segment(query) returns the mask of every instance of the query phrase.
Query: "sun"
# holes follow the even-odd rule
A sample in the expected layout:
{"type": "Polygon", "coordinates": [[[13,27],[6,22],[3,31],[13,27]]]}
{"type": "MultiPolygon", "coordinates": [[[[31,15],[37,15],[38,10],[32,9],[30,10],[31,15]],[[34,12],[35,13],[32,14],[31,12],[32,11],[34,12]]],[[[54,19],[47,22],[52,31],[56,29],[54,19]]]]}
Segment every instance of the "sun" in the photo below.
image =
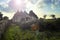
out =
{"type": "Polygon", "coordinates": [[[18,5],[20,5],[22,1],[20,0],[15,0],[15,4],[18,5]]]}
{"type": "Polygon", "coordinates": [[[26,8],[26,0],[13,0],[11,3],[12,6],[14,10],[20,10],[18,11],[22,10],[25,10],[26,8]]]}

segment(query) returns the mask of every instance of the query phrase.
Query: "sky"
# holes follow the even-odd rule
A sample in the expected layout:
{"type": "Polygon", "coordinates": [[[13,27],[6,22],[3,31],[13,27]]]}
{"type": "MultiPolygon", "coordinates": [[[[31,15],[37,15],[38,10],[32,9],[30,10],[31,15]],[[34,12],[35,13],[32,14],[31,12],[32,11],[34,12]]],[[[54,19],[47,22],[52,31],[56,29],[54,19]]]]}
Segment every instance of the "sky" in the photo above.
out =
{"type": "Polygon", "coordinates": [[[40,18],[41,17],[43,17],[43,15],[47,15],[47,18],[50,18],[50,15],[55,14],[57,18],[59,17],[60,19],[60,0],[0,0],[0,12],[2,12],[3,16],[8,16],[10,20],[12,18],[17,10],[21,11],[22,9],[24,11],[25,10],[29,13],[30,10],[33,10],[36,15],[40,18]]]}

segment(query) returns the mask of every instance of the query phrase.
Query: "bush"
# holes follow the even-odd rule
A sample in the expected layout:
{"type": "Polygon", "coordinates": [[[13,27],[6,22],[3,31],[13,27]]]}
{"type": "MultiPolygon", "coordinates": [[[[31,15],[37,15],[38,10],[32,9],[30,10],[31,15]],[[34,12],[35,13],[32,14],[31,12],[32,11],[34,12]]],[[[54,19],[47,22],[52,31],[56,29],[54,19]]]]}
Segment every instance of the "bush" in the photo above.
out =
{"type": "Polygon", "coordinates": [[[10,26],[8,30],[6,31],[4,35],[3,40],[60,40],[60,35],[59,37],[60,33],[60,32],[50,32],[48,31],[40,32],[28,30],[22,30],[19,26],[15,25],[11,25],[13,26],[10,26]]]}

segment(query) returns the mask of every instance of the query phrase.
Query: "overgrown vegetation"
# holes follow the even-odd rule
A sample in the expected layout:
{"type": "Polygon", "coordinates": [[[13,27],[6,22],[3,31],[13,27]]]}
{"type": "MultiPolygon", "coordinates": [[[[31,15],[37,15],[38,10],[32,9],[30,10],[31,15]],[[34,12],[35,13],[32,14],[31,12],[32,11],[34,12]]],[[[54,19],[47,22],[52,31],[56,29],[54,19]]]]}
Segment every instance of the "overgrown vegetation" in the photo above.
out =
{"type": "Polygon", "coordinates": [[[49,31],[39,32],[28,30],[22,30],[19,26],[15,25],[11,25],[9,28],[4,34],[3,40],[60,40],[60,32],[51,32],[49,31]]]}
{"type": "Polygon", "coordinates": [[[47,31],[45,30],[54,31],[60,31],[60,18],[56,18],[58,19],[41,19],[39,20],[40,30],[43,29],[41,30],[47,31]]]}
{"type": "MultiPolygon", "coordinates": [[[[1,40],[60,40],[60,18],[55,18],[55,15],[51,15],[53,17],[53,19],[45,19],[47,15],[44,15],[44,18],[41,18],[41,19],[37,20],[37,22],[34,22],[34,23],[33,22],[30,24],[30,23],[27,23],[27,24],[26,23],[21,26],[20,22],[19,25],[15,23],[14,25],[11,20],[8,19],[8,17],[6,16],[5,17],[2,17],[2,14],[0,13],[0,38],[1,38],[1,40]]],[[[35,15],[35,16],[37,16],[35,15]]],[[[32,12],[33,13],[33,12],[32,12]]],[[[31,15],[31,14],[30,14],[31,15]]],[[[33,14],[34,15],[34,14],[33,14]]],[[[37,18],[37,17],[36,18],[37,18]]]]}

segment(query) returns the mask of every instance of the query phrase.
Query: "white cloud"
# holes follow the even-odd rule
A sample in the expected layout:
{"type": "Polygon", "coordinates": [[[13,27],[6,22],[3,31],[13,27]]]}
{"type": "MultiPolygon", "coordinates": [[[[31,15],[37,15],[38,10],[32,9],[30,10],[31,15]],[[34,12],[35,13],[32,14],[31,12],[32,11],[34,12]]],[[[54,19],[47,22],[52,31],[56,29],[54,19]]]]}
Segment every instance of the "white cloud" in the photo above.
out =
{"type": "MultiPolygon", "coordinates": [[[[41,2],[37,1],[39,2],[35,4],[33,4],[30,2],[28,2],[27,6],[30,12],[30,10],[33,10],[34,11],[36,15],[40,18],[41,17],[43,17],[44,13],[47,13],[41,9],[43,8],[38,8],[38,3],[39,4],[41,2]]],[[[42,6],[44,6],[46,5],[42,3],[42,4],[43,5],[39,5],[40,6],[44,5],[42,6]]]]}
{"type": "Polygon", "coordinates": [[[7,0],[6,4],[7,3],[8,3],[12,0],[7,0]]]}
{"type": "Polygon", "coordinates": [[[4,3],[5,4],[0,4],[0,5],[4,7],[4,8],[9,7],[8,4],[4,3]]]}
{"type": "Polygon", "coordinates": [[[56,7],[54,4],[51,4],[51,8],[53,11],[56,7]]]}
{"type": "Polygon", "coordinates": [[[10,18],[8,19],[12,19],[15,13],[15,12],[10,13],[4,12],[2,10],[3,17],[6,16],[10,18]]]}
{"type": "MultiPolygon", "coordinates": [[[[44,14],[49,14],[50,15],[52,12],[46,12],[45,9],[42,9],[47,7],[49,7],[47,6],[48,4],[45,3],[44,0],[25,0],[26,3],[26,8],[29,13],[30,10],[33,10],[38,15],[38,17],[43,17],[44,14]],[[34,3],[32,3],[33,1],[34,3]],[[34,1],[35,1],[35,2],[34,1]]],[[[8,5],[9,2],[13,0],[7,0],[7,1],[3,2],[0,3],[0,5],[2,5],[4,8],[8,9],[8,7],[12,7],[8,5]]],[[[9,9],[10,13],[7,13],[6,11],[4,12],[4,11],[2,11],[4,15],[4,16],[8,16],[11,19],[13,17],[14,13],[11,13],[12,10],[11,9],[9,9]],[[12,15],[12,16],[11,16],[12,15]]],[[[55,4],[51,4],[51,9],[55,10],[57,4],[58,6],[59,2],[60,2],[60,0],[57,0],[55,1],[55,4]]],[[[12,3],[10,3],[11,5],[12,3]]],[[[50,5],[50,4],[49,4],[50,5]]],[[[50,10],[50,9],[49,9],[50,10]]],[[[54,12],[53,12],[54,13],[54,12]]]]}
{"type": "Polygon", "coordinates": [[[36,4],[37,1],[40,1],[38,0],[29,0],[32,4],[36,4]]]}
{"type": "Polygon", "coordinates": [[[3,3],[8,3],[12,0],[0,0],[0,3],[5,4],[3,3]]]}

